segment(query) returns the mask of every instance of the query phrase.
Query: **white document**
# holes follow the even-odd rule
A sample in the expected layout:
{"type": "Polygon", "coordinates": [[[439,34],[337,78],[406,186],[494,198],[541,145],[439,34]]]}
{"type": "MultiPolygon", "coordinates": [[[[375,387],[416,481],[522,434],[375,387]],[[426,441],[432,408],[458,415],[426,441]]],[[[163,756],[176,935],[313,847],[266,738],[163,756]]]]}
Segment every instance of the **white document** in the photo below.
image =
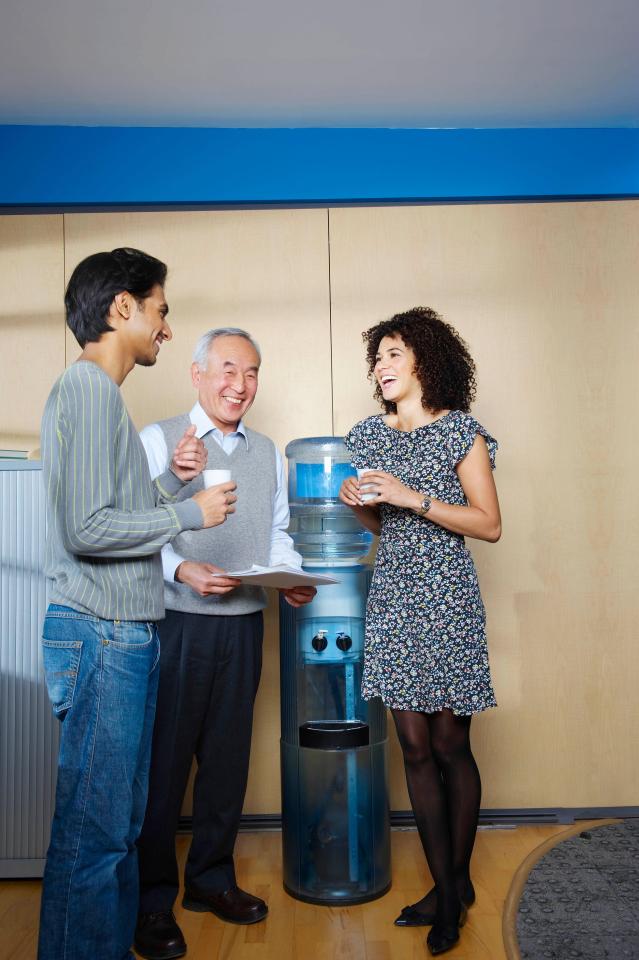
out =
{"type": "Polygon", "coordinates": [[[266,567],[254,564],[251,568],[245,570],[225,572],[225,576],[236,578],[249,585],[264,586],[279,588],[288,588],[296,586],[315,586],[325,584],[335,584],[341,582],[337,578],[327,575],[311,573],[298,568],[285,565],[266,567]]]}

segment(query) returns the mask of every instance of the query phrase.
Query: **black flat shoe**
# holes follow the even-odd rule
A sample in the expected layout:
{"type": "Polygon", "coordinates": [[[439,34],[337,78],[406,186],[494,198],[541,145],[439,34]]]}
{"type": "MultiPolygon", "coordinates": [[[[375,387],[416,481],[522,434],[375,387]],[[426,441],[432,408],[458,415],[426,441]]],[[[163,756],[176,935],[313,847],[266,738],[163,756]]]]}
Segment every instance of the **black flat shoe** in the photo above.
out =
{"type": "Polygon", "coordinates": [[[467,908],[462,904],[460,911],[459,920],[457,925],[444,925],[440,926],[434,925],[428,935],[426,942],[427,947],[431,955],[435,956],[451,950],[458,942],[460,938],[460,929],[465,924],[467,917],[467,908]]]}
{"type": "Polygon", "coordinates": [[[423,913],[417,909],[416,905],[408,905],[403,908],[400,914],[394,921],[394,925],[401,927],[408,927],[431,926],[435,923],[435,913],[423,913]]]}
{"type": "MultiPolygon", "coordinates": [[[[406,906],[402,909],[400,914],[394,921],[394,925],[401,927],[408,927],[431,926],[435,923],[435,912],[423,912],[418,909],[416,904],[406,906]]],[[[474,901],[474,899],[469,903],[462,902],[467,912],[474,901]]],[[[464,924],[460,922],[460,927],[464,924]]]]}

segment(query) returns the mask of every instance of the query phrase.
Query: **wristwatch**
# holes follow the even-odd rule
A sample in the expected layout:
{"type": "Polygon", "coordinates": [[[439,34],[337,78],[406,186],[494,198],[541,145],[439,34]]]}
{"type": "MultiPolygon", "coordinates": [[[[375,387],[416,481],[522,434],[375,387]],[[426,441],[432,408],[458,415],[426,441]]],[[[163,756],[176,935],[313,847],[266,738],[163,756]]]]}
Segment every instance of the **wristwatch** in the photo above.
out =
{"type": "Polygon", "coordinates": [[[425,495],[422,500],[419,508],[417,512],[421,516],[425,517],[430,509],[432,504],[431,498],[425,495]]]}

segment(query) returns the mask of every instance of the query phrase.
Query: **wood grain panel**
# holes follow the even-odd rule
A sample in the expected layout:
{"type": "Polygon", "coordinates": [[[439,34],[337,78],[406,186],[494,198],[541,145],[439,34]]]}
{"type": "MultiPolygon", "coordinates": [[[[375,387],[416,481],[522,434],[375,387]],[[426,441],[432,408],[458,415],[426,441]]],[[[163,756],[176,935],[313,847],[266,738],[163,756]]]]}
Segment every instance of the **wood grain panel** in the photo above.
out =
{"type": "MultiPolygon", "coordinates": [[[[163,346],[157,365],[151,369],[136,368],[122,386],[126,402],[138,426],[190,409],[196,399],[189,375],[193,346],[201,334],[215,326],[238,326],[248,330],[259,342],[263,358],[258,396],[247,418],[248,425],[272,437],[281,452],[292,438],[331,433],[331,398],[327,221],[327,210],[287,210],[277,211],[81,214],[66,216],[67,274],[86,254],[125,245],[138,247],[164,260],[170,268],[166,288],[174,339],[163,346]]],[[[277,608],[273,596],[266,618],[263,676],[256,708],[250,777],[245,812],[275,812],[280,810],[279,752],[279,634],[277,608]]],[[[191,812],[188,794],[184,812],[191,812]]]]}
{"type": "MultiPolygon", "coordinates": [[[[331,433],[331,378],[337,434],[376,409],[366,380],[360,332],[377,320],[418,303],[434,306],[463,332],[479,365],[479,398],[474,411],[500,441],[497,477],[504,514],[504,536],[498,545],[472,543],[488,613],[491,656],[500,708],[475,720],[474,737],[484,777],[485,807],[635,805],[639,784],[631,732],[639,719],[633,679],[637,671],[635,562],[638,522],[635,483],[638,453],[632,436],[638,407],[636,365],[639,343],[639,205],[638,201],[340,209],[330,211],[331,332],[326,210],[65,215],[65,249],[61,216],[0,217],[1,447],[12,439],[35,442],[47,392],[65,363],[63,303],[64,275],[87,253],[127,244],[145,248],[169,262],[168,293],[174,337],[152,370],[135,370],[124,386],[125,398],[138,425],[190,408],[193,401],[188,372],[194,340],[209,326],[245,325],[261,342],[264,358],[260,390],[248,423],[272,436],[281,450],[292,437],[331,433]]],[[[247,812],[279,811],[279,721],[277,611],[268,611],[264,675],[258,701],[247,812]]],[[[394,809],[408,808],[400,756],[393,747],[390,798],[394,809]]],[[[67,334],[67,363],[79,348],[67,334]]]]}
{"type": "Polygon", "coordinates": [[[65,349],[63,294],[64,288],[64,257],[61,215],[7,216],[0,216],[0,331],[2,348],[0,355],[0,447],[15,447],[29,449],[39,446],[40,421],[47,396],[54,381],[64,369],[65,349]]]}
{"type": "MultiPolygon", "coordinates": [[[[249,425],[270,435],[281,449],[293,437],[330,432],[330,358],[326,211],[318,210],[224,212],[78,214],[65,216],[67,277],[78,261],[94,251],[122,245],[136,246],[164,260],[170,266],[166,289],[174,340],[164,346],[154,369],[134,369],[122,388],[128,406],[138,427],[191,407],[194,400],[189,371],[194,344],[201,334],[212,327],[239,326],[249,330],[261,346],[263,357],[258,398],[247,418],[249,425]]],[[[70,360],[79,351],[69,333],[70,360]]]]}
{"type": "MultiPolygon", "coordinates": [[[[475,720],[475,741],[484,778],[485,807],[636,804],[639,785],[632,731],[639,718],[634,679],[639,663],[636,640],[637,597],[634,585],[639,514],[634,486],[639,457],[632,436],[638,408],[636,365],[639,341],[639,202],[615,202],[340,209],[330,211],[331,274],[335,428],[340,433],[376,409],[365,373],[360,332],[377,321],[416,304],[433,306],[455,325],[469,343],[479,369],[479,398],[473,412],[501,442],[496,476],[504,514],[504,536],[498,545],[472,543],[487,608],[492,666],[500,708],[475,720]]],[[[408,807],[399,757],[394,750],[391,806],[408,807]]]]}

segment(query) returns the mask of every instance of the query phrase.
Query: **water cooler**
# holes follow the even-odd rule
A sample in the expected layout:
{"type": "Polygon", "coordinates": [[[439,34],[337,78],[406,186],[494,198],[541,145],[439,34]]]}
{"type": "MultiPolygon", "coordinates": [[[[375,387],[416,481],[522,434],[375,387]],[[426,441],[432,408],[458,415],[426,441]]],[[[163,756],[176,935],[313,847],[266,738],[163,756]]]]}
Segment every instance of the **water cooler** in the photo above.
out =
{"type": "Polygon", "coordinates": [[[390,845],[387,779],[387,739],[385,710],[380,700],[362,701],[360,691],[363,657],[365,605],[371,571],[362,561],[368,552],[373,536],[360,525],[353,512],[337,499],[343,477],[353,473],[347,449],[339,437],[297,439],[286,447],[289,469],[290,533],[307,569],[334,576],[340,583],[320,586],[312,603],[295,610],[282,600],[280,605],[281,655],[281,723],[282,813],[284,887],[291,896],[312,903],[339,905],[357,904],[380,896],[390,888],[390,845]]]}

